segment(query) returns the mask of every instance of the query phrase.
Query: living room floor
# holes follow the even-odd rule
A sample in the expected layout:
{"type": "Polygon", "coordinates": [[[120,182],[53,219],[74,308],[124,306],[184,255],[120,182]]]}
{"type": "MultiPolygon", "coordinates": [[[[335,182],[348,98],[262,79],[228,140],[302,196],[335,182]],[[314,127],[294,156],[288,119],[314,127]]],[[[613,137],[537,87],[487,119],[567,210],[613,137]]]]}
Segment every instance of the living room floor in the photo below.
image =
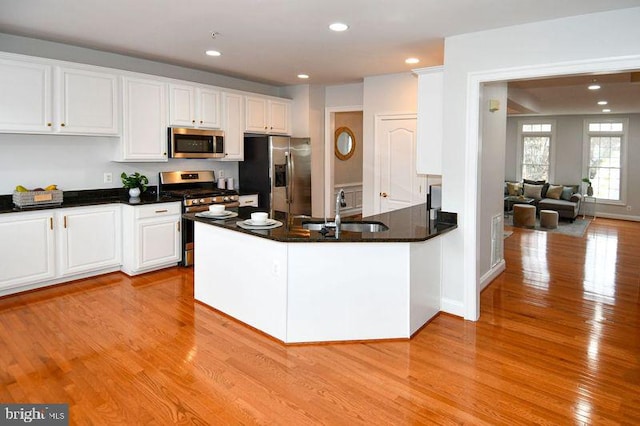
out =
{"type": "Polygon", "coordinates": [[[582,238],[512,227],[513,234],[505,240],[506,271],[481,294],[481,319],[474,323],[446,314],[439,315],[410,341],[363,342],[298,346],[286,346],[194,301],[192,268],[173,268],[132,278],[115,273],[0,299],[0,402],[70,404],[70,424],[361,424],[640,424],[640,223],[596,219],[582,238]]]}

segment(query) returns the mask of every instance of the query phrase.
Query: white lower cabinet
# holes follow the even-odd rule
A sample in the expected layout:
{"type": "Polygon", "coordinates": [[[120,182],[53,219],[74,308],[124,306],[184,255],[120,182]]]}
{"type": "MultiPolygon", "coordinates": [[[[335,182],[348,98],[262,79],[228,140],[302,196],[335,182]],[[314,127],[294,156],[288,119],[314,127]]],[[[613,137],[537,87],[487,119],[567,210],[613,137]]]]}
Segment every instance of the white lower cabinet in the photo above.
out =
{"type": "Polygon", "coordinates": [[[43,211],[0,215],[0,291],[33,283],[53,279],[55,275],[54,216],[53,211],[41,212],[43,211]]]}
{"type": "Polygon", "coordinates": [[[120,205],[97,206],[57,209],[42,211],[12,213],[0,215],[0,295],[17,291],[60,282],[119,269],[121,262],[121,224],[120,205]]]}
{"type": "Polygon", "coordinates": [[[173,202],[139,206],[123,205],[123,244],[124,250],[122,270],[129,275],[133,275],[174,265],[181,261],[181,206],[179,202],[173,202]]]}
{"type": "Polygon", "coordinates": [[[70,208],[56,211],[60,275],[65,276],[78,274],[103,269],[120,265],[121,261],[121,218],[119,205],[106,205],[108,206],[70,208]]]}

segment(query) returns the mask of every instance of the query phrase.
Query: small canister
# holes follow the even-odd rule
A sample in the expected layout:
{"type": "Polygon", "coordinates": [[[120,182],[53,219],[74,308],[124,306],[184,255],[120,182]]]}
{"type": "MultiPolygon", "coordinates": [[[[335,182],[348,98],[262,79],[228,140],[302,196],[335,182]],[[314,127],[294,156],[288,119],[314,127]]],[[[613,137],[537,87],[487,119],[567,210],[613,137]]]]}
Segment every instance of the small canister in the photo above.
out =
{"type": "Polygon", "coordinates": [[[235,188],[234,185],[234,178],[232,177],[228,177],[226,183],[226,188],[232,190],[235,188]]]}
{"type": "Polygon", "coordinates": [[[220,189],[225,189],[225,179],[218,179],[217,183],[217,187],[220,189]]]}

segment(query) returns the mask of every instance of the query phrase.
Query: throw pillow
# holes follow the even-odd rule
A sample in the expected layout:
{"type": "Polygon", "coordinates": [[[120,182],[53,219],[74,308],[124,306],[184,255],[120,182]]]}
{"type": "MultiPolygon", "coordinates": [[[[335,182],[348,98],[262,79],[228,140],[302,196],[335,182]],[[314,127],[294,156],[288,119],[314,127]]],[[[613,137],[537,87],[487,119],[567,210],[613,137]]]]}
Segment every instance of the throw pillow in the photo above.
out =
{"type": "Polygon", "coordinates": [[[556,186],[557,185],[550,185],[546,193],[546,198],[554,199],[558,200],[561,197],[563,190],[564,187],[560,185],[556,186]]]}
{"type": "Polygon", "coordinates": [[[523,183],[533,185],[543,185],[547,182],[545,180],[541,180],[537,181],[527,179],[523,179],[523,183]]]}
{"type": "Polygon", "coordinates": [[[536,200],[540,200],[542,197],[542,191],[543,185],[533,185],[525,183],[524,186],[524,196],[528,198],[532,198],[536,200]]]}
{"type": "Polygon", "coordinates": [[[570,201],[571,197],[573,194],[573,189],[572,187],[568,187],[564,186],[562,191],[561,196],[560,198],[563,200],[570,201]]]}
{"type": "Polygon", "coordinates": [[[519,182],[507,182],[508,195],[511,196],[518,196],[522,194],[522,188],[519,182]]]}

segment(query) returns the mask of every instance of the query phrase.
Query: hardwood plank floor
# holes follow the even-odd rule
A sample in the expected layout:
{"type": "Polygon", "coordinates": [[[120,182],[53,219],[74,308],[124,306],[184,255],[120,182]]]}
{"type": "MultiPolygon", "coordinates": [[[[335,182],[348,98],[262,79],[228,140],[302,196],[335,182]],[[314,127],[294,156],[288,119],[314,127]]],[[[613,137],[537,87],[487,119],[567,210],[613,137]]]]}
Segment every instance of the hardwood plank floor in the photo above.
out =
{"type": "Polygon", "coordinates": [[[194,301],[191,269],[174,268],[133,278],[117,273],[0,299],[0,402],[70,403],[71,424],[336,424],[629,424],[640,424],[640,223],[598,219],[590,225],[584,238],[513,228],[514,234],[505,240],[506,271],[481,294],[481,319],[476,323],[441,314],[410,341],[301,346],[284,346],[194,301]]]}

